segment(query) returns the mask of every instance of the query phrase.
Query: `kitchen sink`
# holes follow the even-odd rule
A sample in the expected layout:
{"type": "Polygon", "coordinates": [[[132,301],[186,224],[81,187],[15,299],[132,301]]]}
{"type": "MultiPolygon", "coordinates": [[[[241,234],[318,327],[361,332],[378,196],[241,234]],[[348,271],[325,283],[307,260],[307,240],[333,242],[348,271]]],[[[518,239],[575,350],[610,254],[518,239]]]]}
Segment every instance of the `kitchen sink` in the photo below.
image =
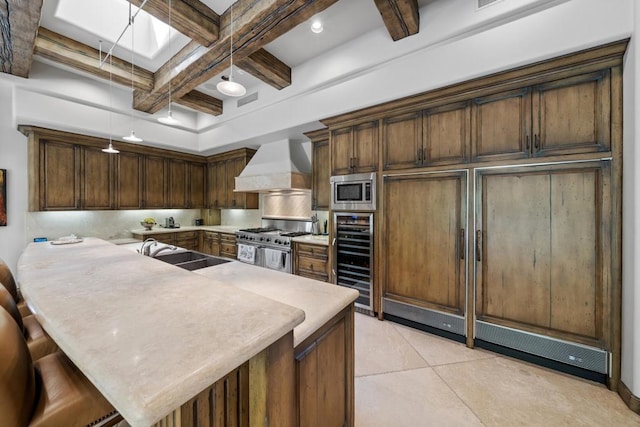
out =
{"type": "Polygon", "coordinates": [[[184,252],[169,253],[157,255],[155,258],[159,260],[176,266],[190,271],[226,263],[232,260],[209,255],[195,251],[182,251],[184,252]]]}

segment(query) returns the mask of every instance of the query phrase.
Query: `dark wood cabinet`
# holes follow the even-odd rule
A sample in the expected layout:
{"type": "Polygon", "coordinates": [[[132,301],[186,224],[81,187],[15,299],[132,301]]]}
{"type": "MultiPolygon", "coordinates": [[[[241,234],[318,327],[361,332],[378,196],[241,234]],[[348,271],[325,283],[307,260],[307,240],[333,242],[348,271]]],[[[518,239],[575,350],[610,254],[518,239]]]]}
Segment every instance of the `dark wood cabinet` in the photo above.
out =
{"type": "Polygon", "coordinates": [[[39,200],[36,209],[30,210],[76,210],[81,208],[80,193],[80,147],[76,145],[51,141],[44,141],[38,147],[40,159],[40,166],[38,178],[39,200]]]}
{"type": "Polygon", "coordinates": [[[199,231],[183,231],[174,233],[174,245],[188,250],[192,250],[196,251],[200,250],[199,239],[199,231]]]}
{"type": "Polygon", "coordinates": [[[330,135],[331,167],[332,175],[342,175],[346,174],[372,172],[377,170],[378,166],[378,122],[377,120],[343,128],[332,129],[330,135]]]}
{"type": "Polygon", "coordinates": [[[206,188],[206,163],[198,163],[190,162],[188,165],[188,186],[187,207],[192,209],[195,208],[205,208],[206,188]]]}
{"type": "Polygon", "coordinates": [[[168,160],[167,165],[168,197],[168,207],[175,208],[187,208],[187,189],[188,165],[185,161],[179,160],[168,160]]]}
{"type": "Polygon", "coordinates": [[[98,148],[85,146],[81,148],[82,156],[81,188],[82,193],[81,202],[82,209],[91,210],[109,210],[114,208],[115,204],[115,172],[114,165],[115,159],[111,156],[107,156],[98,148]]]}
{"type": "Polygon", "coordinates": [[[237,258],[237,239],[235,234],[231,233],[224,233],[220,232],[220,246],[219,255],[225,257],[235,259],[237,258]]]}
{"type": "Polygon", "coordinates": [[[216,232],[208,231],[203,231],[202,244],[201,251],[208,254],[216,256],[220,256],[220,233],[216,232]]]}
{"type": "Polygon", "coordinates": [[[312,210],[323,209],[328,210],[330,206],[330,184],[331,170],[329,140],[329,133],[328,129],[322,129],[304,134],[311,140],[312,146],[312,210]]]}
{"type": "Polygon", "coordinates": [[[255,150],[244,149],[240,149],[219,155],[213,156],[209,158],[207,168],[207,182],[209,186],[207,190],[207,207],[218,209],[258,209],[258,193],[249,193],[235,192],[235,179],[242,171],[255,152],[255,150]]]}
{"type": "Polygon", "coordinates": [[[142,207],[143,191],[143,157],[140,153],[122,152],[117,157],[117,185],[116,192],[117,201],[116,205],[117,209],[139,209],[142,207]]]}
{"type": "Polygon", "coordinates": [[[143,192],[143,208],[163,208],[167,206],[166,199],[166,176],[166,161],[164,158],[155,156],[145,156],[143,160],[144,164],[143,183],[144,181],[143,192]]]}
{"type": "Polygon", "coordinates": [[[586,153],[610,150],[611,91],[610,70],[601,71],[573,76],[515,90],[473,99],[472,130],[472,155],[474,160],[495,160],[516,159],[529,157],[586,153]]]}
{"type": "Polygon", "coordinates": [[[383,120],[383,143],[384,169],[389,170],[463,163],[468,162],[470,147],[470,117],[471,111],[469,102],[465,101],[389,117],[383,120]]]}
{"type": "Polygon", "coordinates": [[[305,277],[326,282],[330,281],[330,268],[328,247],[325,245],[294,242],[293,249],[293,268],[294,274],[305,277]]]}

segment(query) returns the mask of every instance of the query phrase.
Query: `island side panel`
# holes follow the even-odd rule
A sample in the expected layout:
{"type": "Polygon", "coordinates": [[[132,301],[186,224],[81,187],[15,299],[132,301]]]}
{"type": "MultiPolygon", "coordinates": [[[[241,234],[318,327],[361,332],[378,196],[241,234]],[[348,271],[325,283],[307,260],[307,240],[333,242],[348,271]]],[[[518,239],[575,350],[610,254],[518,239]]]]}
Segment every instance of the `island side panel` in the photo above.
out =
{"type": "Polygon", "coordinates": [[[351,304],[326,323],[307,339],[295,348],[296,365],[297,411],[298,425],[304,427],[337,426],[354,426],[354,306],[351,304]]]}

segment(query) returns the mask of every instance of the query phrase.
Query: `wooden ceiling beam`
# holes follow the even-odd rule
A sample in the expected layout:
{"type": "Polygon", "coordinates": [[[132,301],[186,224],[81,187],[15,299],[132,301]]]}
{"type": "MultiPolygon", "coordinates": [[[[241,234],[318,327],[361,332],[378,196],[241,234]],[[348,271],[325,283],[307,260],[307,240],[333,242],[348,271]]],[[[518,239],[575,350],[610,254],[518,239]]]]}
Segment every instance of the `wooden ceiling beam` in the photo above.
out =
{"type": "Polygon", "coordinates": [[[419,13],[417,0],[374,0],[377,7],[380,13],[389,33],[394,41],[419,33],[419,13]]]}
{"type": "MultiPolygon", "coordinates": [[[[77,69],[107,80],[111,79],[116,83],[126,86],[131,86],[131,63],[113,56],[111,60],[112,70],[110,77],[108,60],[100,67],[100,52],[93,48],[44,28],[40,27],[35,45],[35,53],[42,57],[77,69]]],[[[222,114],[222,101],[218,99],[194,90],[187,94],[184,99],[173,99],[178,103],[207,114],[218,115],[222,114]]],[[[152,72],[140,67],[134,66],[134,89],[150,91],[153,87],[154,77],[152,72]]]]}
{"type": "Polygon", "coordinates": [[[216,98],[201,92],[193,90],[182,97],[173,101],[179,104],[191,108],[197,111],[217,116],[223,113],[223,104],[222,100],[216,98]]]}
{"type": "MultiPolygon", "coordinates": [[[[42,27],[40,27],[35,44],[35,54],[47,59],[54,61],[108,80],[110,79],[109,64],[109,59],[100,68],[100,52],[96,49],[42,27]]],[[[111,77],[114,82],[124,85],[131,85],[131,63],[113,56],[111,60],[111,77]]],[[[134,70],[133,82],[135,89],[148,91],[153,89],[154,76],[152,72],[136,66],[134,70]]]]}
{"type": "MultiPolygon", "coordinates": [[[[214,43],[218,40],[220,21],[219,15],[202,2],[198,0],[172,0],[171,11],[171,26],[178,31],[203,46],[207,47],[214,43]]],[[[169,4],[167,0],[148,0],[143,10],[162,21],[168,24],[169,8],[169,4]]],[[[142,4],[144,0],[132,0],[133,4],[138,7],[142,4]]]]}
{"type": "Polygon", "coordinates": [[[0,3],[0,63],[2,72],[25,78],[29,76],[33,57],[34,47],[40,19],[43,0],[5,0],[0,3]]]}
{"type": "MultiPolygon", "coordinates": [[[[221,17],[219,40],[208,48],[191,42],[160,68],[155,74],[155,88],[150,92],[136,91],[134,95],[134,105],[136,109],[154,114],[168,104],[168,88],[171,81],[172,91],[176,99],[181,97],[212,78],[228,69],[229,64],[230,22],[229,9],[221,17]]],[[[234,5],[234,58],[238,63],[291,29],[334,4],[338,0],[262,0],[258,2],[254,0],[238,0],[234,5]]]]}
{"type": "Polygon", "coordinates": [[[264,49],[260,49],[237,63],[237,66],[257,78],[279,90],[291,85],[291,68],[276,57],[264,49]]]}

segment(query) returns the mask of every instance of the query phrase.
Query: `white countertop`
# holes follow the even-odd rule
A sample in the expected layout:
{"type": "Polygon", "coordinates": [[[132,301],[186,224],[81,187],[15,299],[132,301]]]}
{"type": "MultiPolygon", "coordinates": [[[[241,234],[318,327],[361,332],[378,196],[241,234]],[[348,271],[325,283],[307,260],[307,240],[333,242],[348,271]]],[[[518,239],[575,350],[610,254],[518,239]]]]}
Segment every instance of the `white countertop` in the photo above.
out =
{"type": "Polygon", "coordinates": [[[211,279],[150,258],[135,254],[128,249],[94,238],[85,238],[83,243],[55,246],[47,242],[29,244],[19,260],[18,275],[23,296],[39,321],[60,347],[114,406],[132,426],[146,426],[154,423],[208,386],[270,345],[304,320],[304,311],[225,283],[224,275],[211,279]]]}
{"type": "Polygon", "coordinates": [[[225,225],[201,226],[182,226],[178,228],[166,228],[155,225],[151,230],[147,230],[143,228],[135,229],[130,231],[135,234],[146,235],[150,235],[164,233],[172,233],[188,231],[200,231],[198,230],[210,231],[226,233],[234,233],[243,227],[225,225]]]}
{"type": "Polygon", "coordinates": [[[305,243],[312,244],[328,246],[329,242],[329,235],[303,235],[305,236],[294,237],[292,240],[295,242],[305,243]]]}
{"type": "Polygon", "coordinates": [[[225,283],[301,309],[305,312],[305,320],[294,329],[294,347],[299,345],[314,332],[346,307],[355,301],[359,295],[357,291],[352,289],[295,275],[284,273],[236,261],[194,271],[199,274],[225,283]]]}

